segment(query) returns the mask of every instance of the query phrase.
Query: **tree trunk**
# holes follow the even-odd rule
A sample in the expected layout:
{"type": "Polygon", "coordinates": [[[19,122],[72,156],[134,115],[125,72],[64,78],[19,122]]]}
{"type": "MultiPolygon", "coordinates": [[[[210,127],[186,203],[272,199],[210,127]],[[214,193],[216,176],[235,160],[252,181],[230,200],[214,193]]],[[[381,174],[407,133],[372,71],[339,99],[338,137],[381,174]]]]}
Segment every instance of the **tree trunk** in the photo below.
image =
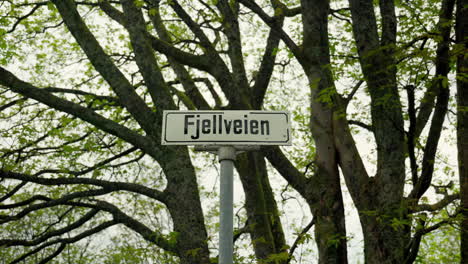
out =
{"type": "Polygon", "coordinates": [[[328,27],[329,1],[301,1],[304,38],[302,54],[298,58],[307,76],[311,94],[310,105],[311,109],[310,128],[315,142],[316,152],[315,163],[317,171],[308,184],[306,197],[316,221],[315,226],[315,238],[319,253],[319,263],[347,263],[346,229],[338,166],[338,155],[335,144],[334,136],[334,126],[335,112],[338,108],[337,94],[330,69],[330,55],[328,33],[328,27]]]}
{"type": "Polygon", "coordinates": [[[468,83],[468,61],[466,57],[468,50],[467,48],[468,36],[467,32],[468,28],[468,1],[464,0],[457,0],[456,27],[456,41],[459,46],[460,52],[458,56],[457,65],[457,101],[458,105],[457,110],[457,140],[459,169],[460,189],[460,195],[461,201],[460,205],[462,217],[460,231],[461,229],[461,246],[460,250],[461,254],[461,264],[468,263],[468,167],[468,83]]]}
{"type": "Polygon", "coordinates": [[[167,155],[165,161],[160,162],[166,175],[168,182],[165,192],[167,195],[167,207],[171,215],[174,225],[173,229],[181,264],[202,264],[210,263],[208,244],[207,245],[208,238],[204,222],[204,218],[201,205],[195,171],[189,157],[187,147],[178,147],[173,151],[167,151],[167,155]]]}
{"type": "MultiPolygon", "coordinates": [[[[369,178],[365,186],[361,186],[361,190],[354,188],[350,188],[353,199],[360,214],[360,219],[364,235],[365,263],[404,263],[405,257],[405,250],[410,240],[409,225],[403,205],[403,190],[405,182],[405,147],[404,126],[401,103],[399,96],[396,78],[396,66],[394,51],[397,33],[395,8],[393,1],[378,1],[381,15],[381,24],[380,37],[373,1],[369,0],[349,0],[353,24],[353,30],[363,75],[366,81],[371,99],[371,107],[372,129],[377,147],[377,172],[374,178],[369,178]]],[[[345,177],[353,177],[345,173],[345,177]]]]}
{"type": "MultiPolygon", "coordinates": [[[[308,194],[306,197],[316,221],[315,226],[315,237],[319,253],[319,263],[347,263],[347,252],[345,219],[343,203],[340,184],[340,177],[338,167],[338,156],[336,149],[334,138],[334,109],[335,105],[328,105],[322,102],[321,92],[332,83],[329,78],[331,74],[325,70],[321,74],[318,89],[311,89],[311,107],[313,114],[311,117],[310,126],[315,143],[316,151],[315,163],[317,168],[315,175],[311,178],[307,188],[308,194]]],[[[310,83],[314,83],[319,77],[314,78],[314,74],[310,74],[309,79],[310,83]]],[[[332,95],[329,100],[333,100],[332,95]]]]}
{"type": "Polygon", "coordinates": [[[312,213],[315,218],[315,239],[317,244],[319,255],[319,264],[332,263],[347,263],[347,244],[345,220],[341,191],[339,184],[339,178],[334,177],[335,175],[322,174],[315,176],[313,187],[320,192],[319,196],[313,200],[316,202],[308,201],[310,205],[312,213]]]}
{"type": "Polygon", "coordinates": [[[376,215],[371,211],[363,213],[361,211],[360,218],[361,224],[363,228],[364,242],[364,247],[365,263],[371,264],[374,263],[384,264],[405,263],[406,257],[406,248],[410,241],[410,230],[408,225],[403,225],[399,226],[395,220],[402,220],[397,218],[393,218],[382,212],[377,213],[376,215]]]}
{"type": "MultiPolygon", "coordinates": [[[[265,161],[263,157],[260,153],[253,152],[249,152],[238,156],[236,167],[239,173],[245,193],[247,216],[248,214],[248,222],[249,230],[253,244],[255,254],[258,260],[265,260],[272,255],[286,252],[286,244],[277,206],[268,178],[267,170],[265,161]]],[[[277,261],[271,262],[276,264],[285,263],[287,259],[283,259],[279,258],[277,261]]]]}

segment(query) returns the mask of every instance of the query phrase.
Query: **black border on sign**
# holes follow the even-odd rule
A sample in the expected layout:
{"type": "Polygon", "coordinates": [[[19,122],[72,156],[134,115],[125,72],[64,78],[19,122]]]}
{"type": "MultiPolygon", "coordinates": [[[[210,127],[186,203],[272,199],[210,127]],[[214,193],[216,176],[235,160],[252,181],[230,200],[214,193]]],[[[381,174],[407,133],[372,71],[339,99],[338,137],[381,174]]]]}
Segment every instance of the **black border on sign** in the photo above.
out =
{"type": "Polygon", "coordinates": [[[290,134],[289,129],[289,121],[287,113],[283,112],[267,112],[245,111],[250,114],[281,114],[286,116],[286,120],[288,125],[287,132],[287,139],[284,141],[269,141],[247,140],[212,140],[208,141],[202,140],[192,141],[194,140],[186,141],[175,141],[167,140],[167,135],[166,131],[168,118],[166,117],[171,114],[190,114],[194,113],[201,114],[224,114],[225,112],[236,111],[243,111],[245,110],[229,110],[227,111],[179,111],[169,112],[166,114],[164,128],[165,128],[164,133],[164,138],[165,142],[172,143],[247,143],[251,142],[260,143],[267,143],[271,144],[278,143],[288,143],[290,139],[289,136],[290,134]]]}

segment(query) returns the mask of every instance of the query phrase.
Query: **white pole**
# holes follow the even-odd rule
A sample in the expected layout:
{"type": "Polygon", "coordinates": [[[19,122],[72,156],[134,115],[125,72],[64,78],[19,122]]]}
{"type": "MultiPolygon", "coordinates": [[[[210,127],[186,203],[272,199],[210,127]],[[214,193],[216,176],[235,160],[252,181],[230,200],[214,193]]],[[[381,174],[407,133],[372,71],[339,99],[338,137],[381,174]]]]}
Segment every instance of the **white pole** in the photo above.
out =
{"type": "Polygon", "coordinates": [[[219,264],[233,264],[233,174],[234,162],[236,155],[236,149],[232,146],[223,146],[218,148],[218,154],[220,165],[220,213],[219,249],[219,264]]]}

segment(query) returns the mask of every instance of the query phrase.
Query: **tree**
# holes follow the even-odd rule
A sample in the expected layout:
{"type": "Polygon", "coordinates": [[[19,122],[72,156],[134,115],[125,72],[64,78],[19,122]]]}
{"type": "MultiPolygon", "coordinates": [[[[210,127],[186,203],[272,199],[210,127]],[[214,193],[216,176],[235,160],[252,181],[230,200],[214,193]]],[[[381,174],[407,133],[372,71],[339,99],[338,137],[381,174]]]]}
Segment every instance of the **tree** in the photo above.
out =
{"type": "MultiPolygon", "coordinates": [[[[279,107],[269,102],[269,89],[282,83],[274,80],[280,68],[303,71],[310,93],[310,138],[305,159],[277,147],[267,147],[238,156],[236,164],[245,195],[246,222],[234,239],[244,232],[248,233],[256,260],[267,263],[288,263],[292,261],[296,243],[289,249],[276,198],[269,179],[268,161],[306,202],[314,218],[297,237],[298,244],[313,225],[320,263],[347,263],[347,253],[345,220],[340,181],[341,172],[358,211],[363,230],[365,259],[369,263],[412,263],[416,257],[422,236],[451,221],[445,220],[428,227],[423,212],[437,212],[459,197],[448,187],[441,187],[445,196],[435,204],[425,204],[424,195],[431,185],[435,170],[438,144],[449,105],[451,59],[449,50],[455,0],[403,2],[355,0],[330,2],[316,0],[287,3],[275,0],[258,3],[250,0],[230,1],[87,1],[56,0],[41,2],[2,2],[2,62],[10,67],[25,65],[24,69],[0,68],[2,92],[2,117],[5,122],[1,175],[4,182],[0,208],[6,212],[0,220],[6,231],[0,245],[6,248],[23,248],[8,257],[14,263],[33,257],[44,263],[71,249],[81,247],[80,242],[118,225],[157,247],[162,256],[153,260],[166,263],[180,259],[180,263],[209,263],[215,261],[209,249],[209,223],[203,212],[197,170],[186,146],[160,146],[162,110],[185,109],[265,109],[279,107]],[[371,177],[352,130],[370,135],[376,146],[376,175],[371,177]],[[359,110],[352,113],[357,92],[370,101],[370,116],[359,110]],[[252,32],[265,34],[264,42],[249,49],[247,40],[252,32]],[[165,211],[170,215],[170,228],[158,222],[165,211]],[[248,63],[249,51],[259,59],[260,63],[248,63]],[[163,177],[156,176],[152,167],[160,168],[163,177]],[[339,84],[342,80],[353,81],[351,87],[339,84]],[[74,40],[68,41],[61,34],[71,34],[74,40]],[[27,57],[26,51],[33,52],[35,58],[27,57]],[[401,98],[406,91],[406,107],[401,98]],[[405,194],[405,185],[412,189],[405,194]],[[354,121],[353,116],[365,117],[354,121]]],[[[299,111],[295,119],[304,120],[299,111]]]]}
{"type": "MultiPolygon", "coordinates": [[[[408,100],[409,130],[405,132],[403,111],[398,84],[405,76],[405,66],[401,66],[407,51],[397,44],[397,22],[395,1],[379,1],[379,18],[375,13],[373,1],[349,1],[352,24],[352,28],[363,79],[366,83],[371,103],[371,126],[364,126],[372,131],[377,147],[377,171],[374,177],[369,176],[359,154],[350,131],[346,113],[347,101],[339,95],[334,85],[330,64],[330,45],[328,40],[327,23],[329,4],[322,1],[301,1],[303,28],[303,45],[300,49],[283,34],[283,40],[294,54],[309,77],[311,92],[311,128],[317,148],[317,154],[319,158],[321,141],[329,154],[324,160],[336,166],[340,166],[354,202],[359,212],[364,234],[365,253],[366,263],[401,263],[414,261],[420,241],[418,233],[411,239],[410,230],[411,215],[417,211],[419,201],[430,186],[434,169],[435,154],[448,104],[449,88],[447,81],[449,70],[449,49],[450,25],[455,1],[442,1],[436,35],[438,36],[435,63],[435,74],[422,99],[416,116],[414,83],[407,82],[408,100]],[[415,145],[428,121],[432,111],[434,111],[422,160],[422,169],[419,175],[415,152],[415,145]],[[411,164],[411,178],[414,187],[407,197],[403,193],[406,177],[405,161],[407,153],[411,164]],[[398,71],[402,73],[402,77],[397,76],[398,71]]],[[[254,2],[245,0],[250,9],[255,12],[274,28],[271,20],[254,2]]],[[[407,48],[422,40],[427,41],[426,37],[419,37],[408,42],[407,48]]],[[[448,202],[457,196],[446,196],[448,202]]],[[[318,176],[326,174],[320,171],[320,164],[318,176]]],[[[329,172],[326,179],[330,181],[329,172]]],[[[425,41],[420,48],[424,48],[425,41]]],[[[404,35],[399,38],[405,39],[404,35]]]]}
{"type": "Polygon", "coordinates": [[[461,263],[468,263],[468,256],[466,251],[468,250],[468,172],[466,168],[468,161],[467,143],[468,135],[468,114],[467,110],[468,102],[468,95],[467,76],[468,63],[466,58],[467,44],[467,34],[466,29],[468,25],[467,12],[467,1],[460,1],[457,2],[456,24],[455,28],[456,34],[456,41],[459,46],[457,55],[457,143],[458,151],[459,173],[460,184],[461,210],[462,220],[460,228],[461,232],[461,246],[460,250],[461,254],[461,263]]]}

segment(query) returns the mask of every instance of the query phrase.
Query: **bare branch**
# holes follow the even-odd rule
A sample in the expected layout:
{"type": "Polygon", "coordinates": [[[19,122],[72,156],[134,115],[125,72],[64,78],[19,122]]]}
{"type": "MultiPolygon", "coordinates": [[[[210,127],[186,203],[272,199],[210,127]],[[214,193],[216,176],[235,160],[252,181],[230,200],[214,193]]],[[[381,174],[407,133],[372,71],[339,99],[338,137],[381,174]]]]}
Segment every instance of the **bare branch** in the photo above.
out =
{"type": "Polygon", "coordinates": [[[25,15],[18,18],[13,25],[11,29],[6,32],[6,33],[10,33],[14,31],[15,31],[16,28],[21,22],[29,17],[34,14],[34,12],[38,10],[42,5],[40,4],[35,4],[33,8],[26,14],[25,15]]]}
{"type": "Polygon", "coordinates": [[[44,87],[46,88],[42,88],[42,89],[51,93],[62,93],[80,95],[89,96],[95,99],[108,101],[116,105],[122,106],[121,105],[119,99],[115,97],[99,95],[79,90],[73,89],[62,88],[52,87],[44,87]]]}
{"type": "Polygon", "coordinates": [[[12,190],[2,197],[0,199],[0,203],[6,200],[11,197],[16,193],[23,187],[28,183],[26,181],[22,181],[21,183],[16,186],[12,190]]]}
{"type": "Polygon", "coordinates": [[[373,127],[370,125],[369,125],[357,120],[350,120],[347,122],[351,125],[355,125],[365,129],[371,132],[373,131],[373,127]]]}
{"type": "Polygon", "coordinates": [[[51,241],[43,244],[31,251],[26,253],[13,261],[9,264],[14,264],[19,263],[29,257],[37,253],[43,249],[55,244],[61,243],[64,244],[69,244],[74,243],[80,240],[95,234],[104,230],[114,225],[118,224],[119,223],[113,220],[114,221],[111,221],[105,222],[97,226],[79,234],[73,237],[67,238],[62,238],[51,241]]]}
{"type": "Polygon", "coordinates": [[[351,100],[352,100],[355,94],[359,89],[364,82],[364,80],[359,80],[358,83],[356,83],[349,94],[348,95],[345,100],[345,105],[347,106],[351,100]]]}
{"type": "Polygon", "coordinates": [[[0,112],[1,112],[7,109],[8,108],[13,106],[17,104],[18,103],[19,103],[23,102],[27,100],[26,98],[19,98],[1,106],[0,107],[0,112]]]}
{"type": "Polygon", "coordinates": [[[67,244],[61,243],[57,249],[51,254],[45,258],[41,260],[38,264],[45,264],[47,263],[53,259],[57,256],[65,249],[66,245],[67,244]]]}
{"type": "Polygon", "coordinates": [[[160,125],[157,121],[157,117],[137,93],[121,71],[116,66],[105,52],[84,22],[77,10],[76,4],[71,0],[54,0],[53,2],[58,9],[67,27],[91,62],[95,68],[110,85],[118,96],[120,101],[148,134],[154,136],[159,134],[160,125]]]}
{"type": "Polygon", "coordinates": [[[29,182],[35,183],[48,186],[59,185],[67,185],[84,184],[88,184],[101,187],[107,190],[117,191],[122,190],[141,194],[159,201],[164,202],[165,198],[165,194],[161,191],[138,184],[125,182],[117,182],[100,180],[96,179],[86,178],[52,178],[54,179],[40,178],[40,177],[17,173],[0,170],[0,178],[13,179],[29,182]]]}
{"type": "MultiPolygon", "coordinates": [[[[0,220],[0,224],[9,223],[7,222],[15,221],[33,212],[46,208],[48,208],[63,204],[65,204],[70,201],[75,199],[103,195],[111,192],[113,190],[99,189],[92,189],[92,190],[70,193],[61,197],[57,199],[51,199],[47,197],[43,196],[36,196],[35,198],[46,201],[45,202],[31,205],[18,213],[14,215],[10,216],[3,216],[0,220]]],[[[8,241],[0,240],[0,245],[8,245],[8,241]]]]}
{"type": "MultiPolygon", "coordinates": [[[[446,22],[452,20],[455,0],[444,0],[442,3],[442,9],[440,13],[440,20],[438,24],[442,32],[442,40],[438,45],[436,55],[436,73],[432,85],[435,85],[437,92],[437,100],[432,118],[428,136],[424,150],[421,175],[419,178],[417,183],[411,192],[409,197],[419,199],[424,194],[429,187],[432,180],[434,170],[435,158],[445,116],[447,112],[450,94],[447,76],[450,70],[449,59],[449,40],[451,27],[446,22]]],[[[421,124],[416,123],[416,135],[419,135],[418,125],[421,126],[421,124]]],[[[422,120],[416,120],[417,122],[422,120]]]]}
{"type": "Polygon", "coordinates": [[[75,222],[70,224],[65,227],[55,230],[48,232],[37,238],[33,240],[27,241],[29,240],[9,239],[0,239],[0,246],[10,247],[15,246],[35,246],[40,244],[44,242],[53,237],[60,236],[71,231],[80,227],[93,218],[99,211],[98,209],[91,209],[91,210],[75,222]]]}
{"type": "Polygon", "coordinates": [[[95,126],[104,131],[121,138],[140,148],[147,153],[152,155],[153,157],[162,155],[159,149],[155,146],[154,142],[126,127],[112,121],[98,114],[94,111],[64,99],[57,97],[46,91],[21,80],[2,67],[0,67],[0,84],[8,87],[13,91],[36,100],[53,108],[70,114],[79,118],[95,126]]]}
{"type": "Polygon", "coordinates": [[[412,213],[425,211],[432,212],[438,211],[444,208],[456,200],[460,199],[460,195],[457,193],[458,194],[446,195],[445,195],[443,199],[434,204],[420,204],[415,207],[412,211],[412,213]]]}
{"type": "MultiPolygon", "coordinates": [[[[199,109],[210,109],[209,105],[203,96],[200,92],[194,81],[187,70],[177,60],[170,56],[167,56],[169,62],[172,68],[176,74],[185,91],[191,102],[199,109]]],[[[163,22],[159,11],[154,14],[150,16],[151,21],[161,39],[167,43],[171,43],[172,41],[163,22]]],[[[159,1],[153,1],[156,9],[159,10],[159,1]]]]}
{"type": "Polygon", "coordinates": [[[146,240],[155,244],[165,250],[176,254],[178,253],[177,246],[167,241],[163,234],[159,233],[158,231],[152,230],[140,222],[129,216],[123,212],[115,206],[107,202],[103,201],[97,201],[96,206],[98,208],[113,214],[114,220],[119,222],[138,233],[146,240]]]}
{"type": "Polygon", "coordinates": [[[304,235],[312,228],[315,223],[315,217],[312,218],[312,219],[304,228],[298,235],[290,249],[288,258],[286,262],[286,264],[290,263],[293,257],[294,253],[294,252],[297,248],[302,242],[304,235]]]}
{"type": "Polygon", "coordinates": [[[275,146],[273,147],[262,147],[261,150],[263,154],[273,166],[288,182],[288,183],[304,197],[307,197],[306,193],[307,187],[307,179],[288,159],[284,154],[279,147],[275,146]]]}
{"type": "Polygon", "coordinates": [[[278,20],[269,16],[265,13],[261,7],[257,5],[254,1],[250,0],[240,0],[238,1],[251,10],[255,13],[269,26],[281,37],[281,39],[296,57],[299,61],[303,56],[301,49],[294,42],[278,24],[278,20]]]}

